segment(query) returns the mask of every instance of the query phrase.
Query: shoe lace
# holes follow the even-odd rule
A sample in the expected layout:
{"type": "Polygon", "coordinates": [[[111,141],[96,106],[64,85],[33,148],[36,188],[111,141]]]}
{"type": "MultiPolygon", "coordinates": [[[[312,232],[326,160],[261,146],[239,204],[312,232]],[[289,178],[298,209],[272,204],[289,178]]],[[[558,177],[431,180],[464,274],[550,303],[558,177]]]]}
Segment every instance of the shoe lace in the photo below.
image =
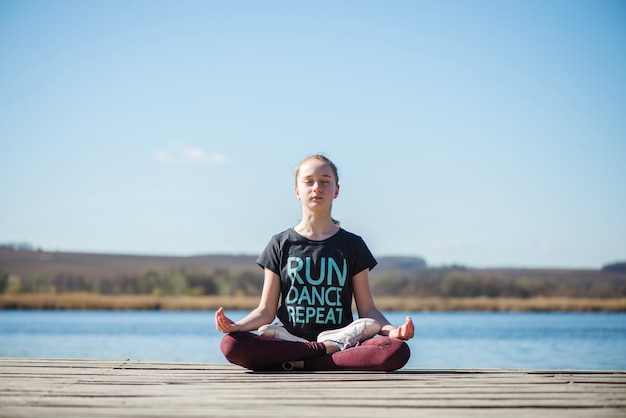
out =
{"type": "Polygon", "coordinates": [[[354,328],[352,332],[344,334],[339,340],[335,342],[337,346],[340,350],[344,350],[348,348],[354,347],[359,345],[365,334],[365,326],[360,324],[354,328]]]}

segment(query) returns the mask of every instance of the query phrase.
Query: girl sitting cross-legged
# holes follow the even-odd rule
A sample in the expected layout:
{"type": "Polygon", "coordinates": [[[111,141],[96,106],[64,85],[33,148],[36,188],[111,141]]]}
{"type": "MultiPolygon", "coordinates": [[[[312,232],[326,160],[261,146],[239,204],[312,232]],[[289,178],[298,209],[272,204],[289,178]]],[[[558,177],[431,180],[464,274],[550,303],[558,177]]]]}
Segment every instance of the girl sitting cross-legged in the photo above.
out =
{"type": "Polygon", "coordinates": [[[272,237],[257,261],[264,270],[264,283],[259,305],[244,318],[236,322],[226,316],[222,307],[214,313],[217,330],[226,333],[221,343],[221,350],[228,361],[252,370],[339,370],[392,371],[403,367],[409,359],[410,349],[404,341],[414,337],[414,326],[410,317],[399,327],[394,327],[376,307],[369,286],[369,272],[377,263],[362,238],[340,227],[331,216],[332,203],[339,193],[338,174],[336,166],[326,156],[314,155],[304,158],[295,171],[295,193],[302,206],[302,219],[299,224],[272,237]],[[352,307],[353,299],[360,319],[353,320],[352,307]],[[281,323],[271,324],[277,316],[281,323]]]}

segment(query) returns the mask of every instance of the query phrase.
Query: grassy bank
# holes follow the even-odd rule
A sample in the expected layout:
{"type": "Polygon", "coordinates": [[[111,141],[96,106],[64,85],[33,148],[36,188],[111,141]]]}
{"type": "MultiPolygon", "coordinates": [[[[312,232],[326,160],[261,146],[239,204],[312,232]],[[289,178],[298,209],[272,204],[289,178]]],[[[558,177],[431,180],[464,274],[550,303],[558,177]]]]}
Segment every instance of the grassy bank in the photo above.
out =
{"type": "MultiPolygon", "coordinates": [[[[250,310],[257,306],[259,297],[188,296],[168,297],[141,295],[105,295],[75,292],[77,293],[45,294],[30,294],[0,295],[0,309],[39,309],[90,310],[214,310],[221,306],[230,309],[250,310]]],[[[501,311],[505,312],[526,311],[588,312],[626,312],[626,298],[612,298],[604,299],[596,298],[546,297],[526,298],[443,298],[381,297],[375,299],[380,310],[415,311],[501,311]]]]}

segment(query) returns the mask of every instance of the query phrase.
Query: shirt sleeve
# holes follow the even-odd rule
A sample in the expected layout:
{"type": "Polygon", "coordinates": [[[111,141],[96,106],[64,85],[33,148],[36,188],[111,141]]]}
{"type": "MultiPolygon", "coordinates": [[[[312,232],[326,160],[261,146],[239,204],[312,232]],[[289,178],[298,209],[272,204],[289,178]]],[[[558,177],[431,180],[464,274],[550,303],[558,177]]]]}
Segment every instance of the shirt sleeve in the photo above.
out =
{"type": "Polygon", "coordinates": [[[361,237],[357,236],[357,242],[356,249],[354,270],[355,274],[357,274],[366,269],[372,270],[377,264],[377,261],[369,249],[364,241],[361,237]]]}
{"type": "Polygon", "coordinates": [[[256,261],[257,264],[264,269],[267,268],[273,272],[280,276],[280,242],[277,236],[273,236],[268,243],[265,248],[256,261]]]}

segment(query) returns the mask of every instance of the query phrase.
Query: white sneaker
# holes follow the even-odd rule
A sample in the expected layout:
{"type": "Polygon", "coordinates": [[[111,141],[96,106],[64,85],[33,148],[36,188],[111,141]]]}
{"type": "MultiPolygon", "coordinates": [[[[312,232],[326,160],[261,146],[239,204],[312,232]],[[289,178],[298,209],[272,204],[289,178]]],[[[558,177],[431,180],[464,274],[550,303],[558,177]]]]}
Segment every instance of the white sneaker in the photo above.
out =
{"type": "Polygon", "coordinates": [[[346,327],[334,330],[325,331],[319,334],[317,338],[318,342],[330,341],[334,343],[340,351],[352,347],[357,346],[361,342],[376,335],[381,329],[380,323],[370,318],[361,318],[353,322],[346,327]]]}
{"type": "Polygon", "coordinates": [[[310,342],[307,340],[293,335],[286,330],[283,325],[277,324],[270,324],[262,326],[258,329],[259,335],[268,338],[272,338],[286,341],[297,342],[310,342]]]}

